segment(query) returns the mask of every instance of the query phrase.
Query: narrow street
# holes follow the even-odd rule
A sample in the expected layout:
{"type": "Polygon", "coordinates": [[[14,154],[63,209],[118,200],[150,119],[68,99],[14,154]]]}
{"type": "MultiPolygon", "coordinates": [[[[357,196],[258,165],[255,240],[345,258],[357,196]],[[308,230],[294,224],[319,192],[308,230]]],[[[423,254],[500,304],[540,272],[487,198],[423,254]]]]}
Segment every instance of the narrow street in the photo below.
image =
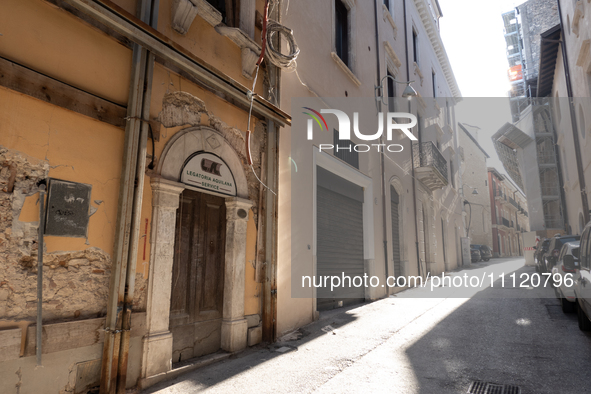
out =
{"type": "MultiPolygon", "coordinates": [[[[591,369],[591,337],[578,330],[576,314],[563,314],[551,288],[513,288],[506,283],[504,288],[494,287],[475,292],[471,298],[424,298],[424,289],[411,289],[389,298],[355,307],[339,309],[321,314],[320,320],[301,329],[297,335],[272,345],[252,348],[233,358],[184,374],[171,381],[161,383],[148,389],[144,393],[280,393],[305,392],[332,393],[387,392],[392,393],[467,393],[473,380],[521,387],[521,393],[574,393],[591,392],[588,380],[591,369]]],[[[517,273],[534,273],[534,267],[523,267],[523,259],[495,259],[490,262],[475,264],[470,270],[485,268],[489,272],[497,267],[517,267],[517,273]]],[[[432,295],[450,295],[449,289],[435,289],[432,295]]]]}

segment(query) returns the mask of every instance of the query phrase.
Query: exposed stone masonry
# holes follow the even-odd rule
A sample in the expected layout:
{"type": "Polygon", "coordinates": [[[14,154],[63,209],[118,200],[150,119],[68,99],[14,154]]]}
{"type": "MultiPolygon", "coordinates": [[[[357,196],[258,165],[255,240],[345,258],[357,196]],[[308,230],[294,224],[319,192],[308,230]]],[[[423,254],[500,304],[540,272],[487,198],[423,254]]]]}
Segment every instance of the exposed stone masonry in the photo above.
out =
{"type": "MultiPolygon", "coordinates": [[[[32,196],[38,192],[37,182],[48,177],[49,163],[0,146],[0,319],[17,320],[34,320],[37,306],[36,297],[37,288],[38,222],[21,222],[19,218],[26,197],[32,196]]],[[[111,262],[111,257],[99,248],[89,248],[82,251],[44,253],[43,311],[44,321],[52,321],[101,316],[106,312],[111,262]]],[[[145,309],[145,280],[141,274],[137,278],[137,289],[138,301],[136,307],[145,309]]]]}

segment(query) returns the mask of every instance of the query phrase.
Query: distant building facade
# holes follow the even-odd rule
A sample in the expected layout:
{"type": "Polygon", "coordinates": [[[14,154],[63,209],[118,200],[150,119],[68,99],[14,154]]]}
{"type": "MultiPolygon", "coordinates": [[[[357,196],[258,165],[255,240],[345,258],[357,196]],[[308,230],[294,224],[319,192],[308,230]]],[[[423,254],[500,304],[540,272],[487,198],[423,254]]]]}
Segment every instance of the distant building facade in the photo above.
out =
{"type": "Polygon", "coordinates": [[[542,235],[565,231],[565,209],[559,160],[555,148],[556,128],[549,102],[545,100],[538,100],[540,52],[541,34],[554,27],[559,23],[557,2],[553,0],[529,0],[511,11],[502,15],[504,21],[508,60],[511,68],[509,79],[513,86],[510,95],[513,123],[506,123],[492,138],[497,152],[508,174],[515,183],[528,197],[527,201],[530,218],[531,228],[542,235]]]}
{"type": "Polygon", "coordinates": [[[505,176],[501,174],[495,168],[488,168],[489,196],[492,209],[491,214],[493,246],[493,257],[502,257],[519,256],[523,255],[523,247],[524,247],[522,234],[530,231],[529,221],[525,195],[505,176]]]}
{"type": "Polygon", "coordinates": [[[477,141],[475,135],[479,129],[469,125],[458,123],[458,139],[460,148],[459,153],[461,161],[461,168],[462,190],[464,198],[464,209],[466,213],[467,227],[468,236],[472,244],[481,244],[486,245],[493,249],[493,240],[491,214],[491,202],[488,191],[489,187],[487,168],[487,161],[490,157],[477,141]]]}

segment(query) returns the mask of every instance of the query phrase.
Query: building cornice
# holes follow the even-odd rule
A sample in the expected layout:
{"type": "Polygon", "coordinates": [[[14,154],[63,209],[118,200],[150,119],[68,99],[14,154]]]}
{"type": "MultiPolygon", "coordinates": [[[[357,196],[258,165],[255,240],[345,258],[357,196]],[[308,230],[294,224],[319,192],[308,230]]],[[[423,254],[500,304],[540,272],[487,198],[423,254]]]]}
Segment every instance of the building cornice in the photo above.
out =
{"type": "Polygon", "coordinates": [[[458,100],[462,98],[460,90],[456,80],[448,57],[435,22],[432,18],[427,4],[425,0],[414,0],[415,6],[416,6],[422,21],[438,59],[448,84],[452,92],[452,96],[458,100]]]}

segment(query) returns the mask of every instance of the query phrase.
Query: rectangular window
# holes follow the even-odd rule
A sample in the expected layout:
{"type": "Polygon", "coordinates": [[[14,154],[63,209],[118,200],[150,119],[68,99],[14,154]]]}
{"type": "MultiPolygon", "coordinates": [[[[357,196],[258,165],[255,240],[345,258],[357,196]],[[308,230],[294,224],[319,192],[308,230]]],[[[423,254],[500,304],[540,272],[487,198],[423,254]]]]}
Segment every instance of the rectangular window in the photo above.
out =
{"type": "Polygon", "coordinates": [[[437,92],[436,79],[436,75],[435,71],[432,71],[432,81],[433,93],[433,97],[437,97],[437,92]]]}
{"type": "Polygon", "coordinates": [[[349,14],[348,10],[341,0],[335,0],[335,29],[336,27],[335,36],[336,52],[340,59],[349,67],[349,37],[348,33],[349,27],[349,14]]]}
{"type": "Polygon", "coordinates": [[[419,55],[418,50],[419,52],[418,39],[418,33],[413,28],[412,36],[413,42],[412,40],[413,48],[413,59],[415,63],[419,64],[419,55]]]}
{"type": "Polygon", "coordinates": [[[393,76],[388,69],[387,75],[391,78],[387,78],[388,84],[387,83],[388,95],[388,104],[389,112],[396,112],[396,104],[395,100],[396,94],[396,84],[393,79],[392,80],[393,76]]]}
{"type": "Polygon", "coordinates": [[[359,169],[359,154],[354,149],[354,143],[350,140],[340,140],[338,130],[334,129],[333,137],[334,153],[335,157],[336,157],[356,168],[359,169]]]}
{"type": "Polygon", "coordinates": [[[450,161],[450,176],[452,187],[453,188],[455,189],[456,186],[455,185],[454,166],[453,157],[450,161]]]}
{"type": "Polygon", "coordinates": [[[239,27],[239,10],[238,6],[239,2],[236,0],[205,0],[210,4],[217,10],[222,14],[222,22],[231,27],[239,27]]]}

